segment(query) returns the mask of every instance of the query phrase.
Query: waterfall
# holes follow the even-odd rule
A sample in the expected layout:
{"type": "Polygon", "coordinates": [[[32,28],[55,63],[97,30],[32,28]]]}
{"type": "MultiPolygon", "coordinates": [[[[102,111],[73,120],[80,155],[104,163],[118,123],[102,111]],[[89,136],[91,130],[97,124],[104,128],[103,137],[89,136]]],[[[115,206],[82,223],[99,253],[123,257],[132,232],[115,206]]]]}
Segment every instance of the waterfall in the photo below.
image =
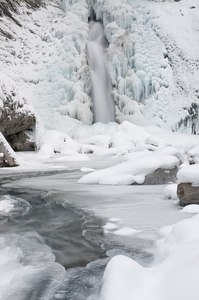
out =
{"type": "Polygon", "coordinates": [[[115,121],[114,106],[113,99],[111,95],[112,88],[109,73],[107,66],[107,62],[105,58],[104,52],[107,42],[104,33],[103,25],[99,22],[92,21],[90,24],[90,29],[89,40],[87,44],[87,52],[89,65],[91,70],[92,90],[93,106],[94,118],[94,122],[99,122],[106,123],[110,122],[115,121]]]}

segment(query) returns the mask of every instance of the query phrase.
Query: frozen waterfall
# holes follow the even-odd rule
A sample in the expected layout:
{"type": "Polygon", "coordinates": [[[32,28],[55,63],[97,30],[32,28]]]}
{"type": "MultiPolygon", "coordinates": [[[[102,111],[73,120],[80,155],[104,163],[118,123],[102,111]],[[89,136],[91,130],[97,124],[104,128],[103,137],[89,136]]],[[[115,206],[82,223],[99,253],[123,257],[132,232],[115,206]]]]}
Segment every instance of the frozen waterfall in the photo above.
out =
{"type": "Polygon", "coordinates": [[[103,25],[99,22],[92,21],[90,24],[90,29],[89,40],[87,44],[87,52],[89,65],[91,70],[92,88],[93,109],[94,115],[94,122],[99,122],[106,123],[110,122],[115,121],[114,106],[113,99],[111,95],[111,90],[112,90],[110,78],[109,73],[107,66],[107,62],[105,58],[104,51],[107,42],[104,33],[103,25]]]}

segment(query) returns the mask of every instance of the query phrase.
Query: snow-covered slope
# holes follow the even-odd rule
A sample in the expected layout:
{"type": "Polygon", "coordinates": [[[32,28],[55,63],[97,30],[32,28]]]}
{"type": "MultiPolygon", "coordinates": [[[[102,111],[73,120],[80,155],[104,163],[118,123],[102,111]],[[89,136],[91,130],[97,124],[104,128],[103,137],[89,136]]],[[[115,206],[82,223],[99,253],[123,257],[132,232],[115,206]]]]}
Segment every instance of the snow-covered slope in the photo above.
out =
{"type": "MultiPolygon", "coordinates": [[[[89,86],[87,88],[88,68],[85,53],[85,49],[88,33],[88,11],[86,1],[82,1],[78,3],[74,3],[69,12],[64,13],[60,1],[49,1],[43,6],[34,10],[31,8],[27,7],[25,3],[17,7],[17,12],[11,12],[18,23],[4,15],[1,19],[1,29],[4,33],[0,35],[1,47],[0,51],[1,59],[0,65],[2,72],[13,79],[20,90],[35,109],[40,119],[47,128],[63,130],[68,130],[68,127],[72,125],[72,120],[68,116],[88,124],[92,124],[92,115],[90,109],[89,86]]],[[[79,124],[77,120],[75,123],[79,124]]]]}

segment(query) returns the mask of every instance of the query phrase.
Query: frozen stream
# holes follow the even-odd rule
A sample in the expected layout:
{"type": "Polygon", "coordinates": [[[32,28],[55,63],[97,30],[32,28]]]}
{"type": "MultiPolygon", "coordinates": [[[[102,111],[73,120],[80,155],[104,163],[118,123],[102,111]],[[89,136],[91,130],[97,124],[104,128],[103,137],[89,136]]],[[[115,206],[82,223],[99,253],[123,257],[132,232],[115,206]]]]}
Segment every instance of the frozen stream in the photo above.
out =
{"type": "Polygon", "coordinates": [[[146,266],[152,259],[154,242],[158,236],[157,229],[163,226],[174,223],[181,219],[185,218],[185,214],[179,213],[179,209],[175,202],[164,199],[163,192],[164,186],[135,186],[121,187],[80,185],[76,183],[82,174],[80,167],[84,166],[97,168],[103,164],[107,164],[107,159],[101,158],[100,159],[77,163],[73,162],[69,163],[69,170],[56,173],[49,172],[45,174],[39,173],[1,175],[1,203],[8,203],[7,211],[1,212],[0,219],[0,300],[28,300],[52,299],[75,300],[98,299],[102,275],[109,258],[117,253],[125,253],[146,266]],[[110,232],[105,234],[102,228],[111,218],[120,219],[120,227],[138,229],[140,233],[130,236],[115,235],[110,232]]]}

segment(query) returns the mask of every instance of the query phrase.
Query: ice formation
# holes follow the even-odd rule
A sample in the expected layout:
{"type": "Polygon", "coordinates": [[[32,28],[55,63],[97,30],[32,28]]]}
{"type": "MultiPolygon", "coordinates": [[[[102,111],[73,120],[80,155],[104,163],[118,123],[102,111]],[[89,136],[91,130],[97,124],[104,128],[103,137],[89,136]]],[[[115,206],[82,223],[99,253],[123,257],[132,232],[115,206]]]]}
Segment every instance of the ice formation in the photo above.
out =
{"type": "Polygon", "coordinates": [[[117,118],[120,122],[125,119],[138,124],[154,123],[160,126],[195,133],[198,131],[198,108],[197,89],[198,55],[196,50],[198,46],[197,30],[199,22],[198,16],[196,13],[198,8],[196,1],[182,1],[179,3],[165,3],[134,1],[99,1],[91,1],[92,5],[96,14],[96,18],[102,20],[105,27],[105,33],[110,45],[107,52],[112,82],[114,89],[113,94],[117,109],[117,118]],[[166,23],[173,24],[176,22],[176,14],[180,25],[176,27],[166,23]],[[190,45],[186,42],[183,40],[191,40],[190,45]]]}
{"type": "Polygon", "coordinates": [[[99,22],[92,21],[90,25],[89,42],[88,40],[87,47],[88,59],[89,63],[92,81],[92,98],[93,102],[94,122],[98,122],[107,123],[115,120],[114,113],[114,107],[113,100],[111,94],[112,89],[110,81],[109,72],[107,67],[107,63],[105,59],[104,50],[106,42],[104,35],[103,25],[99,22]]]}
{"type": "Polygon", "coordinates": [[[1,71],[14,80],[18,89],[23,91],[25,98],[29,99],[37,112],[39,123],[43,123],[45,128],[59,130],[73,135],[84,124],[91,125],[93,121],[91,94],[91,74],[87,60],[86,47],[89,37],[89,22],[92,15],[103,23],[105,34],[109,44],[106,54],[112,87],[112,96],[114,100],[117,121],[121,122],[125,120],[141,125],[151,124],[191,133],[198,133],[198,70],[199,66],[198,51],[198,5],[196,0],[192,0],[176,2],[135,1],[91,0],[66,0],[60,1],[54,0],[50,3],[46,3],[46,7],[33,11],[24,4],[19,7],[15,17],[22,26],[18,25],[9,18],[1,17],[1,23],[2,33],[0,37],[2,46],[1,50],[1,71]],[[177,17],[178,26],[174,26],[177,17]]]}

